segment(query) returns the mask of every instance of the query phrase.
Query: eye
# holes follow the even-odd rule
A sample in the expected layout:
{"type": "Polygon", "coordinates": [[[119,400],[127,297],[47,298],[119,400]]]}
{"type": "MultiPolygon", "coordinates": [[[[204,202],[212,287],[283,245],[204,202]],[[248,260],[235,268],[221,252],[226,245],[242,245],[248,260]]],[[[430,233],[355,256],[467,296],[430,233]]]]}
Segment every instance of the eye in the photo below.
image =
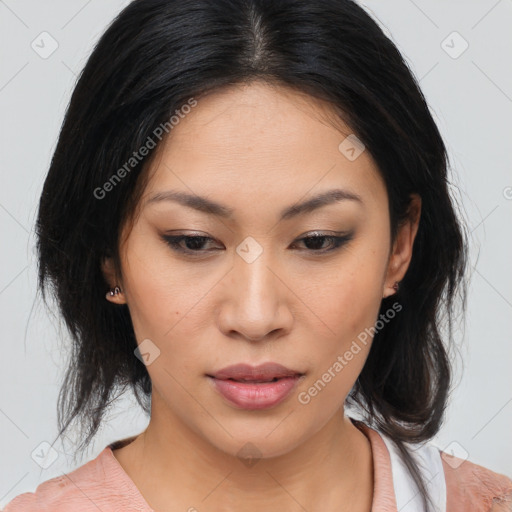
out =
{"type": "Polygon", "coordinates": [[[304,242],[309,252],[321,254],[334,251],[342,247],[342,246],[353,238],[353,233],[350,233],[342,235],[337,235],[316,233],[302,238],[297,241],[300,242],[304,242]],[[325,241],[329,242],[329,246],[325,247],[325,241]]]}
{"type": "Polygon", "coordinates": [[[208,251],[201,250],[207,241],[214,241],[214,239],[206,236],[188,235],[176,235],[178,236],[163,235],[162,237],[167,244],[175,251],[195,256],[208,251]],[[183,245],[184,241],[185,248],[183,245]]]}

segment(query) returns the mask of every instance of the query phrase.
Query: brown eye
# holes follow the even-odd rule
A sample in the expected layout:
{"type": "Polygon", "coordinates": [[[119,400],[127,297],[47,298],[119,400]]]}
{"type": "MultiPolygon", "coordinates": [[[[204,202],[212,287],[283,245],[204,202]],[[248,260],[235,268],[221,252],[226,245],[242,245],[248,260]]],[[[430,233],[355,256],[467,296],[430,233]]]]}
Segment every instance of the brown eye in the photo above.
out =
{"type": "Polygon", "coordinates": [[[192,255],[198,255],[209,251],[202,250],[206,242],[214,240],[210,237],[204,236],[180,235],[174,236],[165,235],[161,237],[174,251],[192,255]]]}
{"type": "Polygon", "coordinates": [[[307,250],[314,253],[324,253],[334,251],[342,246],[353,238],[353,233],[342,235],[343,236],[331,235],[317,234],[301,238],[297,242],[303,242],[307,250]],[[326,248],[325,244],[326,240],[328,244],[326,248]]]}

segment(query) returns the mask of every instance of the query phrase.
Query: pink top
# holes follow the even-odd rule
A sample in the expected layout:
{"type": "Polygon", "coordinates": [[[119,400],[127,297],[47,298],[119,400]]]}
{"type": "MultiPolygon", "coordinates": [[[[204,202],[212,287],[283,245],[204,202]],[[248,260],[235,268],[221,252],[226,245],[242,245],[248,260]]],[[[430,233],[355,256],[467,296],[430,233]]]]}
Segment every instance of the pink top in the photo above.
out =
{"type": "MultiPolygon", "coordinates": [[[[108,445],[96,458],[67,474],[47,480],[39,485],[34,493],[28,492],[19,495],[6,505],[3,512],[122,512],[153,512],[133,482],[114,456],[112,450],[122,446],[134,438],[128,438],[108,445]]],[[[512,479],[466,460],[465,461],[441,452],[446,486],[446,512],[508,512],[512,510],[512,479]]],[[[386,445],[379,432],[356,420],[352,420],[370,441],[373,456],[374,470],[374,490],[371,512],[398,512],[393,483],[390,454],[386,445]]]]}

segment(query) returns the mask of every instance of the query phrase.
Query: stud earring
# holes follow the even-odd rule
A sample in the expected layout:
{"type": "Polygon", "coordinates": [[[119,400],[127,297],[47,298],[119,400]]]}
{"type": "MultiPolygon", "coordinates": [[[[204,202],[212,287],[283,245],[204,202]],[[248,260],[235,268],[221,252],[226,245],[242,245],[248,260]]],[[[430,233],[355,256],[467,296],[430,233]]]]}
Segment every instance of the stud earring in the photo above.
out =
{"type": "Polygon", "coordinates": [[[393,286],[393,288],[395,291],[396,292],[400,291],[399,290],[399,283],[400,282],[396,281],[393,286]]]}
{"type": "Polygon", "coordinates": [[[107,299],[109,297],[117,296],[121,291],[120,287],[119,286],[115,286],[112,290],[112,287],[109,292],[108,291],[106,295],[107,299]]]}

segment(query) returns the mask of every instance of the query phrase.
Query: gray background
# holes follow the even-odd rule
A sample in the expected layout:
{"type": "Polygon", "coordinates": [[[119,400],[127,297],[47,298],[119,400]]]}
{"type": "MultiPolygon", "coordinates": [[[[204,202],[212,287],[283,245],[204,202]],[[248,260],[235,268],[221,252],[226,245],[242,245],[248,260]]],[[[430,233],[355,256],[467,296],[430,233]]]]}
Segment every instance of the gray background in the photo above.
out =
{"type": "MultiPolygon", "coordinates": [[[[452,394],[445,424],[432,443],[444,450],[512,477],[512,339],[512,273],[510,265],[512,218],[511,132],[512,96],[512,0],[455,1],[393,0],[382,2],[374,0],[361,3],[374,15],[405,56],[418,79],[448,147],[453,168],[453,191],[471,231],[471,279],[467,320],[457,330],[456,388],[452,394]]],[[[127,2],[119,0],[53,0],[49,3],[32,0],[0,0],[0,53],[1,163],[0,218],[1,236],[0,307],[2,338],[0,419],[2,463],[0,467],[0,507],[20,493],[34,490],[39,483],[74,468],[67,448],[55,443],[57,458],[46,470],[36,463],[37,457],[56,436],[56,400],[63,369],[67,334],[47,312],[36,295],[36,266],[33,229],[38,199],[75,79],[104,28],[127,2]],[[30,46],[38,44],[38,52],[50,51],[53,38],[59,47],[45,59],[30,46]]],[[[131,397],[123,397],[81,463],[94,458],[109,442],[142,431],[148,423],[131,397]]]]}

